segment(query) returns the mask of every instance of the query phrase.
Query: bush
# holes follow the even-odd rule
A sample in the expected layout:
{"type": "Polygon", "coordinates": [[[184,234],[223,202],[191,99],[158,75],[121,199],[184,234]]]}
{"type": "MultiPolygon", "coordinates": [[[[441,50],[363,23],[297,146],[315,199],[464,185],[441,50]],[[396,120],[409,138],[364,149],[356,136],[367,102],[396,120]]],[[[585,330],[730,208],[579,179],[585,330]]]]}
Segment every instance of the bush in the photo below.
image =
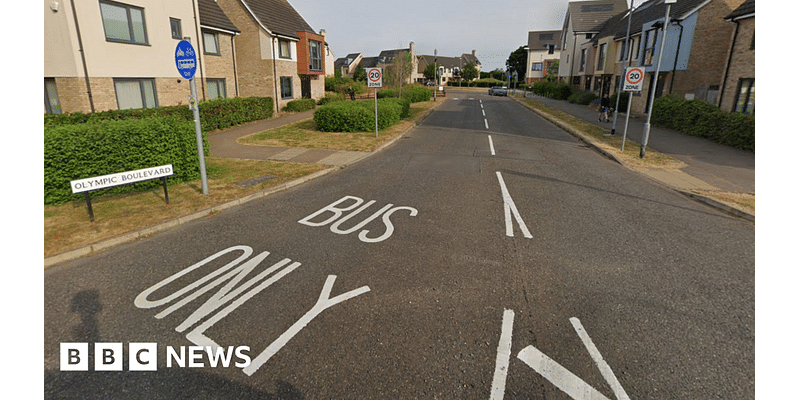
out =
{"type": "Polygon", "coordinates": [[[565,82],[544,80],[535,83],[530,86],[532,92],[538,95],[558,100],[567,100],[572,94],[572,89],[570,85],[565,82]]]}
{"type": "Polygon", "coordinates": [[[755,116],[749,114],[733,113],[720,110],[713,104],[700,100],[686,100],[674,95],[668,95],[656,99],[653,105],[651,123],[665,128],[672,129],[691,135],[706,138],[722,144],[741,149],[755,151],[755,116]]]}
{"type": "MultiPolygon", "coordinates": [[[[269,97],[256,97],[240,98],[236,97],[224,99],[220,98],[199,103],[201,122],[201,129],[205,132],[222,129],[249,122],[271,118],[274,112],[274,106],[273,99],[269,97]]],[[[187,105],[174,106],[139,109],[113,110],[87,114],[80,113],[48,114],[44,115],[44,126],[50,126],[65,125],[114,120],[138,119],[157,116],[162,117],[175,116],[187,121],[193,121],[193,113],[187,105]]]]}
{"type": "Polygon", "coordinates": [[[429,101],[432,95],[431,90],[423,86],[419,85],[410,85],[403,88],[402,93],[402,97],[412,103],[422,102],[429,101]]]}
{"type": "MultiPolygon", "coordinates": [[[[367,132],[375,129],[374,100],[350,102],[338,102],[327,104],[318,108],[314,113],[314,120],[319,130],[325,132],[367,132]]],[[[401,102],[406,103],[401,99],[379,99],[377,103],[378,119],[378,129],[383,129],[398,122],[404,112],[401,102]]]]}
{"type": "Polygon", "coordinates": [[[578,91],[569,96],[570,97],[566,100],[571,103],[583,105],[588,105],[600,97],[596,93],[589,91],[578,91]]]}
{"type": "Polygon", "coordinates": [[[289,101],[282,109],[282,111],[291,112],[300,112],[310,110],[316,108],[316,100],[312,99],[307,99],[300,99],[289,101]]]}
{"type": "Polygon", "coordinates": [[[323,105],[339,101],[344,101],[346,100],[345,95],[340,93],[334,92],[326,92],[325,96],[318,101],[316,105],[323,105]]]}
{"type": "Polygon", "coordinates": [[[481,79],[471,82],[470,83],[470,87],[487,87],[485,88],[496,86],[505,86],[507,82],[499,80],[492,78],[484,78],[486,79],[481,79]]]}
{"type": "Polygon", "coordinates": [[[617,110],[621,112],[627,112],[628,102],[630,97],[629,92],[623,92],[620,94],[615,94],[611,96],[610,101],[611,107],[617,107],[617,97],[619,97],[619,102],[617,110]]]}
{"type": "MultiPolygon", "coordinates": [[[[44,204],[56,204],[82,198],[82,194],[72,195],[70,181],[80,179],[164,165],[173,164],[174,174],[167,181],[180,182],[200,179],[194,123],[177,116],[164,117],[151,116],[137,119],[97,121],[77,124],[44,126],[44,204]]],[[[122,193],[149,189],[160,186],[160,180],[152,180],[90,192],[92,198],[108,193],[122,193]]],[[[209,146],[205,143],[204,148],[207,156],[209,146]]]]}

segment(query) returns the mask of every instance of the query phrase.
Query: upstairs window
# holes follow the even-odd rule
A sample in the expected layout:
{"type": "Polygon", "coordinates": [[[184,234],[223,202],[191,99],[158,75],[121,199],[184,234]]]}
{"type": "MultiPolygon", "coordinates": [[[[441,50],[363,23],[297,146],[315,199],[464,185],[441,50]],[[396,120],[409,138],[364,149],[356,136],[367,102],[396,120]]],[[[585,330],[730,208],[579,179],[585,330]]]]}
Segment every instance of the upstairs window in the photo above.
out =
{"type": "Polygon", "coordinates": [[[309,51],[310,69],[314,71],[322,71],[322,55],[321,42],[313,40],[309,40],[309,51]]]}
{"type": "Polygon", "coordinates": [[[218,36],[216,33],[203,31],[202,33],[203,35],[204,53],[211,55],[220,55],[219,47],[218,42],[218,36]]]}
{"type": "Polygon", "coordinates": [[[658,29],[652,29],[646,32],[644,42],[644,54],[643,65],[652,65],[654,56],[656,41],[657,43],[658,29]]]}
{"type": "Polygon", "coordinates": [[[105,1],[101,1],[100,6],[105,34],[107,41],[147,45],[148,43],[144,15],[144,9],[119,3],[114,3],[105,1]]]}
{"type": "Polygon", "coordinates": [[[606,53],[607,44],[602,44],[599,46],[598,57],[598,61],[597,70],[598,70],[602,71],[604,68],[606,53]]]}
{"type": "Polygon", "coordinates": [[[170,18],[170,25],[172,38],[175,39],[182,40],[182,33],[181,20],[179,19],[174,18],[170,18]]]}
{"type": "Polygon", "coordinates": [[[286,40],[280,39],[278,41],[279,53],[279,57],[282,58],[287,59],[291,59],[290,41],[286,40]]]}

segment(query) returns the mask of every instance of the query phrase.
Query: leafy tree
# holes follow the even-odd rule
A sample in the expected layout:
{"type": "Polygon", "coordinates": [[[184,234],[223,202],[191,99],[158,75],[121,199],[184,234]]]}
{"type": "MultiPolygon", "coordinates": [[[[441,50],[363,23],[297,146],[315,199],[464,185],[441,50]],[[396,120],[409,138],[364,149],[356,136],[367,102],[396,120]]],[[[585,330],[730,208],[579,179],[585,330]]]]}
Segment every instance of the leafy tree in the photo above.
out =
{"type": "Polygon", "coordinates": [[[435,75],[439,65],[435,63],[430,63],[432,64],[428,64],[426,68],[424,69],[423,74],[426,79],[431,80],[431,81],[436,80],[436,76],[435,75]]]}
{"type": "Polygon", "coordinates": [[[473,62],[468,62],[460,71],[461,78],[467,81],[470,81],[477,78],[479,74],[477,68],[473,62]]]}
{"type": "Polygon", "coordinates": [[[384,73],[384,78],[388,86],[399,88],[402,95],[402,87],[407,81],[413,70],[413,59],[410,53],[401,53],[394,57],[394,60],[391,65],[386,67],[384,73]]]}
{"type": "Polygon", "coordinates": [[[498,69],[492,70],[494,71],[489,72],[489,77],[497,80],[504,81],[505,81],[505,71],[498,69]]]}
{"type": "Polygon", "coordinates": [[[513,75],[513,72],[517,72],[517,76],[518,80],[524,81],[526,71],[527,61],[527,52],[524,47],[525,46],[520,46],[519,48],[510,54],[506,62],[506,67],[509,73],[513,75]]]}
{"type": "Polygon", "coordinates": [[[359,63],[359,64],[355,70],[353,75],[353,79],[356,81],[365,82],[367,81],[367,76],[365,68],[362,67],[361,63],[359,63]]]}

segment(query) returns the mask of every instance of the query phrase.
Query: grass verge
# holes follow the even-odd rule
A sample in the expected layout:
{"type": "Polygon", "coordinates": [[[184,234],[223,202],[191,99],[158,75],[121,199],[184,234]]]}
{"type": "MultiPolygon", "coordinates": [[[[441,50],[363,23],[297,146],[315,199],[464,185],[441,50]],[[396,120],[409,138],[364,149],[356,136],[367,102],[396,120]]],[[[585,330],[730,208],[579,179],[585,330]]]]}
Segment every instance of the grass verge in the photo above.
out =
{"type": "Polygon", "coordinates": [[[351,133],[321,132],[317,130],[315,122],[310,119],[247,136],[239,139],[240,143],[248,145],[285,147],[313,149],[324,149],[369,152],[373,151],[410,127],[423,115],[437,104],[432,101],[411,103],[410,116],[389,127],[379,131],[377,138],[374,132],[359,132],[351,133]]]}
{"type": "Polygon", "coordinates": [[[90,222],[85,201],[80,200],[55,206],[44,206],[44,258],[96,243],[201,211],[252,194],[269,189],[321,170],[326,167],[318,165],[281,162],[212,158],[206,158],[209,195],[202,195],[202,188],[200,180],[168,186],[169,204],[165,204],[163,188],[138,193],[121,195],[111,195],[91,200],[95,221],[90,222]],[[244,187],[237,184],[267,175],[277,177],[251,186],[244,187]]]}
{"type": "MultiPolygon", "coordinates": [[[[607,154],[612,156],[625,166],[634,170],[653,169],[672,169],[679,170],[687,166],[684,162],[649,149],[644,158],[639,158],[640,143],[630,140],[625,140],[625,150],[621,151],[623,138],[618,135],[610,135],[607,130],[594,124],[530,99],[515,96],[516,100],[521,102],[558,125],[563,129],[567,130],[589,142],[607,154]]],[[[755,195],[748,193],[737,193],[720,191],[694,190],[692,192],[709,198],[751,215],[755,216],[755,195]]]]}

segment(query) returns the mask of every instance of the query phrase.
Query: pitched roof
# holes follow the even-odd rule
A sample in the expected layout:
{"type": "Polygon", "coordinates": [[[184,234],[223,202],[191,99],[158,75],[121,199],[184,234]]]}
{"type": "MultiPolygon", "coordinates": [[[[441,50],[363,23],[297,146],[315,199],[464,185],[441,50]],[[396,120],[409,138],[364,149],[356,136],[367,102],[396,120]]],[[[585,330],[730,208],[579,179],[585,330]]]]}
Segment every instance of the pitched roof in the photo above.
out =
{"type": "Polygon", "coordinates": [[[549,45],[554,45],[554,50],[560,50],[562,30],[553,30],[551,31],[531,31],[528,35],[528,48],[530,51],[547,50],[549,45]]]}
{"type": "Polygon", "coordinates": [[[246,6],[261,25],[265,27],[274,34],[295,38],[299,38],[296,32],[308,32],[315,33],[313,29],[286,0],[239,0],[246,6]]]}
{"type": "Polygon", "coordinates": [[[747,0],[742,4],[730,14],[724,18],[733,21],[740,19],[745,18],[755,17],[755,0],[747,0]]]}
{"type": "MultiPolygon", "coordinates": [[[[663,0],[649,0],[639,5],[634,11],[630,25],[632,35],[640,33],[644,24],[657,20],[663,20],[666,10],[663,0]]],[[[609,19],[604,27],[594,38],[595,43],[598,39],[612,35],[616,39],[625,38],[628,25],[628,12],[627,10],[609,19]]],[[[671,4],[670,13],[670,19],[683,19],[696,10],[707,4],[711,0],[678,0],[676,4],[671,4]]]]}
{"type": "Polygon", "coordinates": [[[417,56],[419,63],[419,71],[423,70],[428,65],[434,63],[434,58],[436,58],[436,63],[439,65],[449,69],[456,68],[461,68],[465,66],[470,62],[474,63],[476,67],[481,64],[476,57],[471,54],[466,53],[459,57],[434,56],[432,55],[423,55],[417,56]]]}
{"type": "Polygon", "coordinates": [[[600,0],[598,1],[574,1],[569,3],[565,22],[565,26],[571,20],[572,22],[573,32],[597,32],[601,30],[608,19],[629,8],[625,0],[600,0]]]}
{"type": "Polygon", "coordinates": [[[226,31],[237,33],[241,32],[229,19],[219,6],[215,0],[199,0],[198,4],[200,24],[207,27],[220,29],[226,31]]]}

